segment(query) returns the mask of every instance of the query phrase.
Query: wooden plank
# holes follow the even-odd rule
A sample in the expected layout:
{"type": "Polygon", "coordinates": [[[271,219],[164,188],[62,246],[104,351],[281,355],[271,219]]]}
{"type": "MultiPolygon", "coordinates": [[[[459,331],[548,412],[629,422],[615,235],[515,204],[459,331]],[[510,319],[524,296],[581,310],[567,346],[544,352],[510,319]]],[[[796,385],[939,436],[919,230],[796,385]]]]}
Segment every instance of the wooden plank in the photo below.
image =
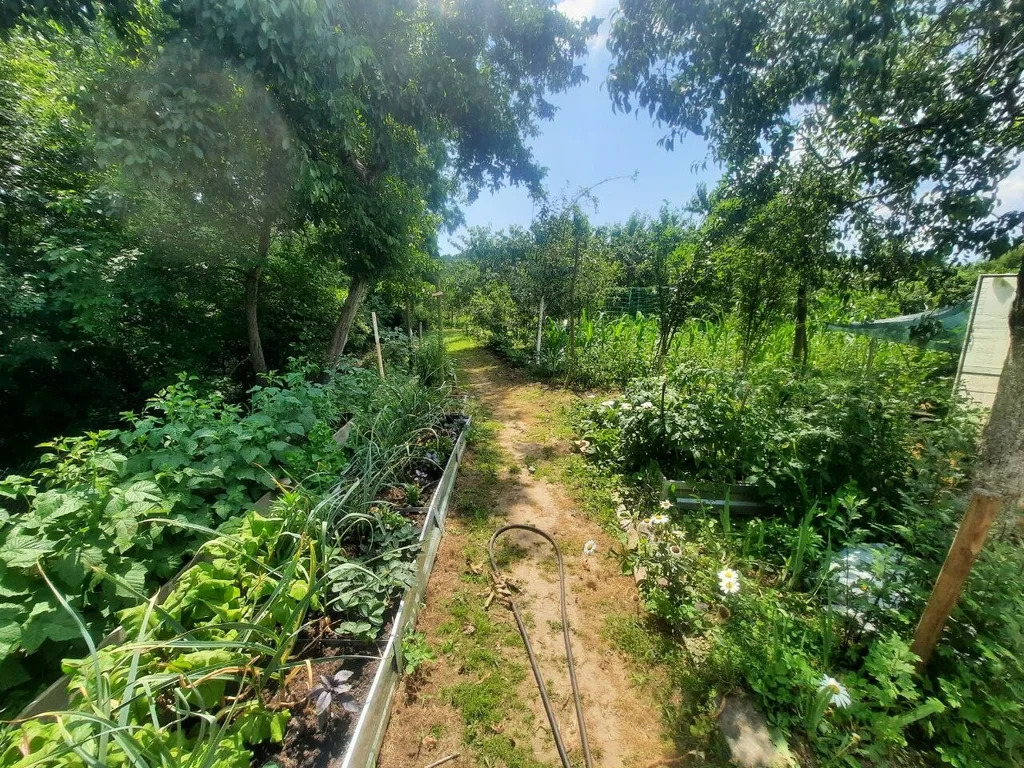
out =
{"type": "Polygon", "coordinates": [[[937,579],[930,598],[917,627],[911,649],[920,659],[917,666],[919,672],[927,666],[974,562],[986,539],[990,528],[1000,508],[1001,498],[998,494],[979,488],[972,495],[971,500],[937,579]]]}

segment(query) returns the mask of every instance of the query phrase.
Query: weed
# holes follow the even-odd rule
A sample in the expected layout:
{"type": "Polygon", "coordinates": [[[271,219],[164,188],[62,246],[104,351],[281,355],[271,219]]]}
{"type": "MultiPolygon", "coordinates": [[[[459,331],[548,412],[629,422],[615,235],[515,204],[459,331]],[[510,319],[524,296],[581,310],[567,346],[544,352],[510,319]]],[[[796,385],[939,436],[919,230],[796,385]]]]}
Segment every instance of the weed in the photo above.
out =
{"type": "Polygon", "coordinates": [[[403,665],[405,674],[410,675],[415,673],[423,663],[435,660],[436,657],[424,634],[409,629],[404,636],[401,644],[403,665]]]}

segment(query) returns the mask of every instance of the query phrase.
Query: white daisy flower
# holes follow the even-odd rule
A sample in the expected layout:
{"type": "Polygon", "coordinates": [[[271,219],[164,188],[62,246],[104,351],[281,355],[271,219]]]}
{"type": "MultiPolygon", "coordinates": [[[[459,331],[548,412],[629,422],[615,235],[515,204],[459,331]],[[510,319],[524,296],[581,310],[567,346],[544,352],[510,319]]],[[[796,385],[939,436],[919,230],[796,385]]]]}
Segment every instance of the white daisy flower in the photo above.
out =
{"type": "Polygon", "coordinates": [[[841,708],[845,708],[849,707],[852,701],[849,691],[839,681],[832,677],[827,675],[823,675],[819,685],[818,691],[828,690],[830,693],[830,703],[834,706],[841,708]]]}
{"type": "Polygon", "coordinates": [[[672,509],[673,505],[671,501],[667,499],[660,501],[659,505],[661,509],[666,510],[672,509]]]}
{"type": "Polygon", "coordinates": [[[650,409],[654,408],[654,404],[650,401],[644,401],[639,407],[642,409],[650,409]]]}
{"type": "Polygon", "coordinates": [[[682,550],[680,546],[676,544],[673,544],[668,547],[668,551],[671,556],[676,557],[680,557],[682,554],[682,550]]]}
{"type": "Polygon", "coordinates": [[[605,408],[613,408],[615,404],[615,400],[608,400],[601,403],[601,406],[605,408]]]}
{"type": "Polygon", "coordinates": [[[623,402],[620,406],[620,410],[624,411],[628,411],[632,410],[632,406],[631,404],[627,402],[623,402]]]}
{"type": "Polygon", "coordinates": [[[720,589],[725,595],[738,593],[740,589],[739,581],[734,579],[722,579],[720,582],[720,589]]]}
{"type": "Polygon", "coordinates": [[[663,513],[659,513],[654,515],[650,518],[651,525],[658,526],[667,525],[670,521],[669,516],[663,513]]]}
{"type": "Polygon", "coordinates": [[[739,577],[738,573],[731,569],[727,568],[717,573],[719,580],[727,580],[738,581],[739,577]]]}
{"type": "Polygon", "coordinates": [[[595,540],[590,540],[585,543],[583,550],[583,555],[588,556],[593,555],[597,550],[597,544],[595,540]]]}

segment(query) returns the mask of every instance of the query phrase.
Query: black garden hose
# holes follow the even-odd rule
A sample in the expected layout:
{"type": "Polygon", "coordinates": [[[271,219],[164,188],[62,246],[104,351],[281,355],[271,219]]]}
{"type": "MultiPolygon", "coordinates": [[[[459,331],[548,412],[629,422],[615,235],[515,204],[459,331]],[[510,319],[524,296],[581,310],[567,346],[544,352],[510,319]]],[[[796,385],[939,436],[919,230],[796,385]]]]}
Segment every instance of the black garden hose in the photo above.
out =
{"type": "MultiPolygon", "coordinates": [[[[555,552],[559,576],[560,602],[562,624],[567,663],[579,728],[582,751],[586,768],[592,768],[592,761],[583,714],[582,703],[576,675],[571,645],[569,623],[566,608],[566,580],[561,552],[553,537],[546,532],[530,525],[510,524],[496,530],[489,541],[488,550],[491,566],[497,582],[502,581],[494,552],[495,541],[503,534],[511,530],[522,530],[539,535],[551,544],[555,552]]],[[[523,639],[549,722],[558,753],[564,768],[572,768],[550,701],[546,685],[538,665],[526,627],[514,600],[509,596],[508,601],[523,639]]]]}

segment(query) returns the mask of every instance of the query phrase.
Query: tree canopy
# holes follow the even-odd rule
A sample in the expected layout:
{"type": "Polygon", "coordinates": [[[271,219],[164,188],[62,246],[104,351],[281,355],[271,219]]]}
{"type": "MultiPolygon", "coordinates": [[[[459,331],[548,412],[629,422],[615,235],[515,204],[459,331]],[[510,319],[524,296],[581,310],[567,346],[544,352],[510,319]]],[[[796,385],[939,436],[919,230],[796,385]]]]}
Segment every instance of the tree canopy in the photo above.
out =
{"type": "Polygon", "coordinates": [[[812,157],[825,172],[852,173],[857,192],[850,205],[889,233],[948,256],[955,252],[999,255],[1020,236],[1021,212],[994,213],[997,183],[1015,166],[1024,138],[1018,109],[1024,56],[1023,9],[1016,3],[969,2],[776,0],[711,2],[660,0],[623,0],[608,43],[615,57],[608,84],[616,109],[648,111],[665,129],[663,143],[670,148],[686,132],[708,137],[716,156],[731,168],[741,168],[757,157],[783,158],[795,152],[812,157]]]}

